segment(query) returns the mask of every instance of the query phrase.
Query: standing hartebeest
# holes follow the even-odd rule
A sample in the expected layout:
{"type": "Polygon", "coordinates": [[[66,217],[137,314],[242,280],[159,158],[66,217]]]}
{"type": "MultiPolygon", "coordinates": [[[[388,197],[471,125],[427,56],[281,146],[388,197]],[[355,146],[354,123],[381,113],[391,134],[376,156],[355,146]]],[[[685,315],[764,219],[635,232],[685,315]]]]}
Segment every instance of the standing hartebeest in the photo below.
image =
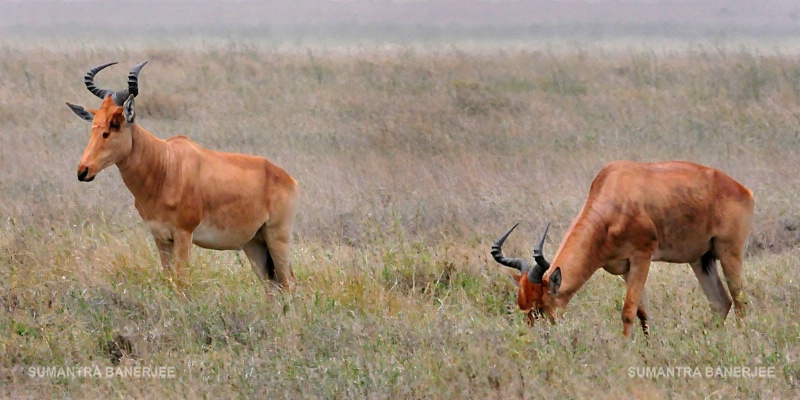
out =
{"type": "Polygon", "coordinates": [[[291,289],[295,282],[289,260],[289,245],[296,208],[297,182],[282,169],[264,158],[241,154],[218,152],[205,149],[183,135],[162,140],[135,123],[134,97],[138,94],[138,75],[145,61],[129,71],[128,88],[117,92],[98,88],[94,83],[94,75],[114,62],[92,68],[85,74],[85,83],[88,90],[103,100],[99,110],[66,103],[78,116],[92,123],[91,137],[79,164],[77,173],[79,181],[90,182],[104,168],[116,163],[124,182],[134,197],[136,208],[153,235],[164,268],[171,273],[173,262],[178,283],[183,279],[182,270],[188,263],[191,243],[206,248],[220,250],[244,250],[255,272],[262,282],[270,280],[284,288],[291,289]]]}
{"type": "Polygon", "coordinates": [[[738,316],[743,316],[746,298],[742,282],[742,262],[754,208],[754,199],[751,191],[719,170],[688,162],[641,163],[618,160],[605,166],[594,180],[582,209],[573,221],[565,235],[552,264],[545,259],[542,250],[547,228],[534,251],[535,266],[531,268],[524,259],[504,257],[500,248],[516,225],[494,243],[491,254],[498,263],[521,271],[520,275],[512,275],[518,286],[518,306],[528,314],[529,322],[544,314],[553,322],[556,308],[563,308],[586,281],[600,268],[624,278],[627,290],[622,312],[623,334],[628,337],[634,316],[638,316],[644,333],[648,334],[645,283],[651,261],[690,264],[714,311],[725,319],[731,307],[731,299],[720,280],[715,261],[719,259],[738,316]]]}

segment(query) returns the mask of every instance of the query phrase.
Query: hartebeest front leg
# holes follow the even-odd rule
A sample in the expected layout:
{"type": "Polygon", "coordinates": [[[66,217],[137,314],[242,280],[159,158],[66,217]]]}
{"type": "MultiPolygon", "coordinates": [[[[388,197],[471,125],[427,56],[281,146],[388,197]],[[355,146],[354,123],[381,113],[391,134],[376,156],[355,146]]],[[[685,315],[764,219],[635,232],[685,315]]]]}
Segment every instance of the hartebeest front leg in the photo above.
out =
{"type": "Polygon", "coordinates": [[[638,315],[646,334],[648,334],[646,320],[646,310],[640,309],[640,303],[644,299],[646,304],[645,288],[645,284],[650,266],[651,258],[649,254],[644,255],[639,255],[630,259],[630,270],[623,276],[626,282],[627,290],[622,312],[623,330],[623,334],[626,338],[630,336],[630,331],[634,318],[638,315]]]}
{"type": "Polygon", "coordinates": [[[186,283],[186,268],[188,268],[189,260],[190,248],[192,244],[192,232],[181,230],[176,230],[173,234],[174,262],[174,275],[178,289],[181,290],[186,283]]]}
{"type": "Polygon", "coordinates": [[[162,266],[165,273],[172,274],[173,257],[174,253],[173,251],[174,247],[172,241],[165,241],[156,239],[155,242],[159,255],[162,266]]]}
{"type": "Polygon", "coordinates": [[[637,310],[637,317],[639,318],[642,329],[645,336],[649,336],[649,328],[647,320],[648,320],[648,314],[647,307],[648,309],[647,301],[646,288],[642,288],[641,296],[637,310]]]}

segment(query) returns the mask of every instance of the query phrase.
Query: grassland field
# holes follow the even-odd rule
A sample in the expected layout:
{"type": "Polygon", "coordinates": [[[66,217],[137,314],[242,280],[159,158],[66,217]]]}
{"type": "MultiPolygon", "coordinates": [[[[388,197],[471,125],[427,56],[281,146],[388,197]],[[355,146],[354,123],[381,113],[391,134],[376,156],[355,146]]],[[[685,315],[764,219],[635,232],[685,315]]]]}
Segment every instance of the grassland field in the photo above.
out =
{"type": "Polygon", "coordinates": [[[800,212],[800,55],[754,49],[699,46],[678,50],[655,47],[623,51],[598,46],[469,48],[361,47],[346,51],[311,48],[283,50],[246,42],[229,41],[222,45],[185,47],[0,45],[0,380],[0,398],[334,398],[339,399],[564,398],[711,399],[800,397],[800,291],[798,287],[800,212]],[[652,319],[649,342],[637,330],[630,341],[621,337],[622,280],[599,271],[577,295],[559,324],[529,327],[516,307],[515,288],[489,256],[490,243],[512,223],[522,222],[505,246],[506,254],[526,256],[546,223],[553,222],[544,252],[552,257],[568,225],[582,205],[593,177],[605,163],[618,160],[690,160],[722,169],[755,192],[756,215],[743,271],[751,308],[745,319],[717,323],[689,265],[655,264],[647,281],[652,319]],[[299,287],[295,293],[265,293],[242,253],[193,249],[186,298],[173,291],[161,267],[153,244],[115,167],[105,170],[89,185],[74,177],[90,128],[63,104],[67,101],[94,107],[100,102],[82,86],[86,68],[108,61],[121,61],[97,77],[101,87],[123,87],[128,67],[149,59],[140,76],[137,122],[161,138],[185,134],[207,148],[264,155],[298,179],[302,192],[291,256],[299,287]],[[169,367],[175,374],[167,378],[35,376],[36,368],[117,367],[169,367]],[[706,368],[767,368],[769,377],[706,376],[706,368]],[[645,369],[698,369],[702,376],[635,376],[645,369]]]}

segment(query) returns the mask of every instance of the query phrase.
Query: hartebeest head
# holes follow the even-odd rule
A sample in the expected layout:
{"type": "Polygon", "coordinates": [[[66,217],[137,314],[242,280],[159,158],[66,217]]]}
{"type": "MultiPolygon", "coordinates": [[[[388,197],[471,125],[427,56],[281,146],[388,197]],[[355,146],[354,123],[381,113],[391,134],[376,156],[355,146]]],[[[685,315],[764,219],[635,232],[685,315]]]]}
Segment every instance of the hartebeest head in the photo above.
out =
{"type": "Polygon", "coordinates": [[[91,137],[79,164],[77,174],[79,181],[91,182],[97,174],[108,166],[115,164],[124,159],[130,154],[132,143],[132,138],[129,127],[133,125],[135,117],[134,106],[134,98],[138,93],[138,76],[141,69],[146,63],[146,61],[135,66],[128,75],[128,88],[118,91],[98,88],[93,81],[95,76],[100,70],[117,63],[113,62],[97,66],[89,70],[85,76],[85,83],[88,90],[95,95],[103,100],[99,109],[87,109],[82,106],[66,103],[74,113],[83,119],[92,123],[91,137]]]}
{"type": "Polygon", "coordinates": [[[547,282],[543,282],[543,275],[550,268],[550,264],[543,255],[543,247],[550,224],[548,223],[540,240],[533,251],[533,257],[536,265],[532,267],[527,261],[521,258],[509,258],[504,256],[502,252],[502,245],[511,233],[518,225],[518,223],[511,228],[493,244],[491,253],[494,259],[502,265],[519,270],[521,274],[510,274],[518,288],[518,305],[521,310],[527,313],[530,323],[542,316],[546,315],[552,318],[552,307],[550,300],[550,286],[558,285],[560,281],[560,270],[558,269],[550,275],[547,282]]]}

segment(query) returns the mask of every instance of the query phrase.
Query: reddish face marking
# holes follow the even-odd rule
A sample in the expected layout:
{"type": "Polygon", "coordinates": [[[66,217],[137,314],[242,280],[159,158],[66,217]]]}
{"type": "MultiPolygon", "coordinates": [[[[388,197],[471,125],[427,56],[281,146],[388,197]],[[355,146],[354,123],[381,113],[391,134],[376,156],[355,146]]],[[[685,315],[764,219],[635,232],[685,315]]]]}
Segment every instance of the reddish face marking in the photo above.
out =
{"type": "Polygon", "coordinates": [[[527,313],[528,319],[528,323],[532,325],[536,319],[545,314],[544,300],[543,297],[544,292],[542,284],[535,284],[528,281],[527,274],[519,275],[513,277],[519,283],[518,288],[518,305],[520,310],[527,313]]]}

